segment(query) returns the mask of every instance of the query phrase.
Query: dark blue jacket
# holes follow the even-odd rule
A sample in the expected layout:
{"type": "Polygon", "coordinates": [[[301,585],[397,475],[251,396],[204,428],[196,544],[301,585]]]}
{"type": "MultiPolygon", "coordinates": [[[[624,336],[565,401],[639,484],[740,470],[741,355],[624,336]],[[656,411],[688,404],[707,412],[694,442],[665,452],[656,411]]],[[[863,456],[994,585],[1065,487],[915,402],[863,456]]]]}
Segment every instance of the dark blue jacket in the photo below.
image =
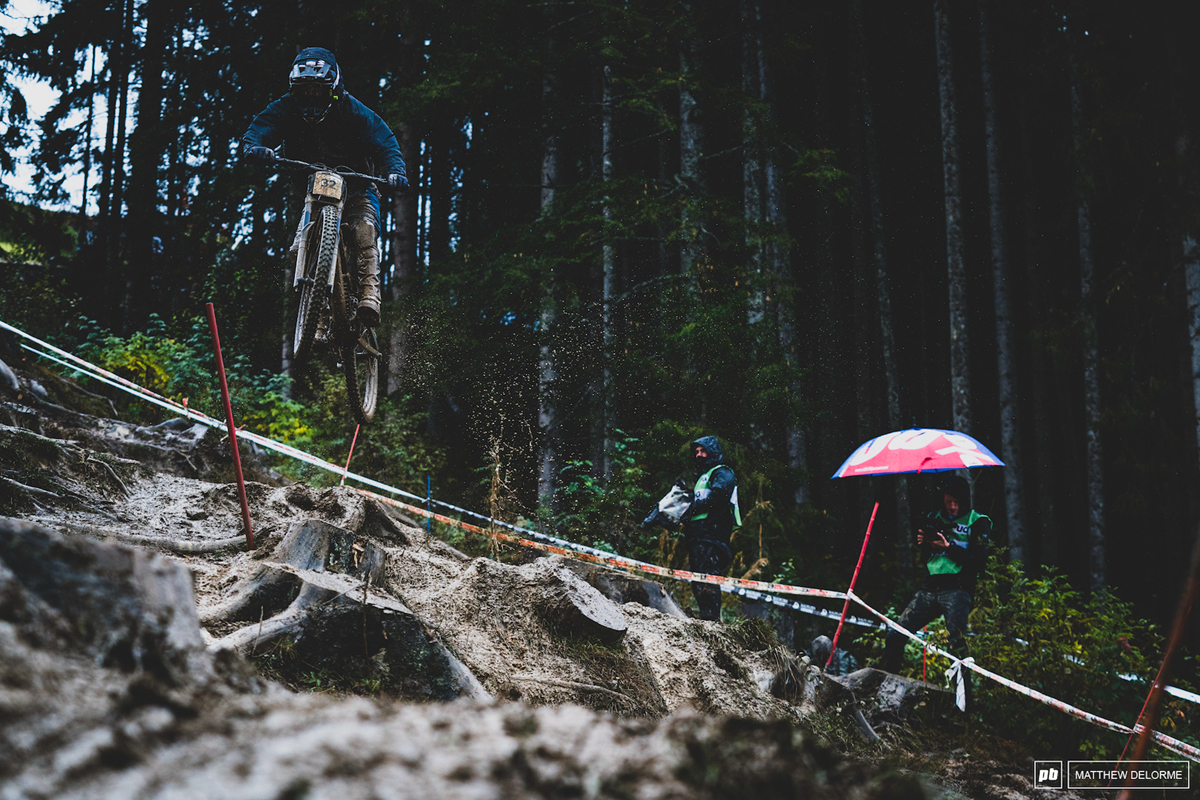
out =
{"type": "MultiPolygon", "coordinates": [[[[353,171],[385,177],[393,173],[406,174],[404,161],[395,135],[381,117],[340,87],[336,92],[337,97],[325,118],[320,123],[312,124],[302,120],[298,103],[288,94],[274,101],[255,117],[242,139],[242,150],[253,145],[273,148],[286,141],[284,156],[291,159],[320,163],[330,167],[345,167],[353,171]]],[[[314,53],[333,62],[333,53],[319,48],[310,48],[302,51],[297,60],[314,53]]]]}
{"type": "Polygon", "coordinates": [[[718,542],[728,546],[734,526],[731,498],[736,485],[736,478],[732,469],[724,464],[723,451],[716,437],[706,436],[696,440],[691,444],[703,446],[709,454],[707,458],[697,463],[695,475],[696,479],[717,465],[723,467],[714,472],[709,480],[709,491],[706,497],[696,498],[683,516],[683,529],[687,540],[704,540],[718,542]],[[695,514],[707,513],[707,518],[700,520],[691,519],[695,514]]]}

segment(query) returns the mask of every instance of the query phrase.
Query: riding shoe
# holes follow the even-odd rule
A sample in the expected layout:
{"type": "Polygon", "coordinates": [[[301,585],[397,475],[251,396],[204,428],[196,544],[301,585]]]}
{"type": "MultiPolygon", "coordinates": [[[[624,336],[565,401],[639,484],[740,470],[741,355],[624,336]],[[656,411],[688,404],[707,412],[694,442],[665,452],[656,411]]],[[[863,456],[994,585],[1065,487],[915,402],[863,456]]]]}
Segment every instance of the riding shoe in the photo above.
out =
{"type": "Polygon", "coordinates": [[[357,317],[366,327],[375,327],[379,325],[380,319],[380,293],[378,271],[378,261],[374,265],[374,270],[370,270],[369,265],[362,265],[359,278],[359,302],[357,308],[357,317]]]}

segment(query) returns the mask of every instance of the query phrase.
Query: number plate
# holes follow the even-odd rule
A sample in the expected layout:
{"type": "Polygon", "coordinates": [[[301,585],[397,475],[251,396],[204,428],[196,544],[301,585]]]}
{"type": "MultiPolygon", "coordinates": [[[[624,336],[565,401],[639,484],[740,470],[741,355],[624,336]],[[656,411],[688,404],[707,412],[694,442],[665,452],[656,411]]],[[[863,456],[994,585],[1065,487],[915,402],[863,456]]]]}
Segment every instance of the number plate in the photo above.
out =
{"type": "Polygon", "coordinates": [[[317,172],[313,177],[312,194],[335,200],[342,200],[344,180],[340,175],[330,172],[317,172]]]}

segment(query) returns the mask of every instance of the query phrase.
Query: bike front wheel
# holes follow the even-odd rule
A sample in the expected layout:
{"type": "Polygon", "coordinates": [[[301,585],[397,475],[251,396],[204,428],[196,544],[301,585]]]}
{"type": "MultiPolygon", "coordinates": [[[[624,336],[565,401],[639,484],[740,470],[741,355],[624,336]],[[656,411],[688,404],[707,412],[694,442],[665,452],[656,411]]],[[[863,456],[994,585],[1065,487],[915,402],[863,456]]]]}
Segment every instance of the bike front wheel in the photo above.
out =
{"type": "Polygon", "coordinates": [[[327,277],[337,252],[338,240],[338,215],[336,209],[325,205],[321,210],[321,222],[316,247],[309,251],[312,255],[307,260],[300,296],[293,341],[293,353],[297,361],[304,361],[311,352],[320,315],[329,295],[327,277]]]}

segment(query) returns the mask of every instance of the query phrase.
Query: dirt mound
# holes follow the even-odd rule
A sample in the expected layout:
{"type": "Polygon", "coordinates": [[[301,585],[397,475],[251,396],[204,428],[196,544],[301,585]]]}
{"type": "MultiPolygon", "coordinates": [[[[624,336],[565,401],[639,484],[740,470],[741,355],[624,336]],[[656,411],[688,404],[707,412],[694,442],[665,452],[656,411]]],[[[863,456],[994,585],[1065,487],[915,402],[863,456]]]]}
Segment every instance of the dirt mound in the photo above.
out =
{"type": "MultiPolygon", "coordinates": [[[[893,784],[872,778],[789,723],[702,715],[685,708],[663,719],[610,717],[579,706],[484,702],[410,705],[285,692],[253,677],[231,650],[203,646],[186,569],[174,561],[141,549],[65,536],[29,523],[5,519],[0,522],[0,698],[6,724],[0,732],[0,798],[147,797],[557,797],[873,797],[892,796],[893,784]]],[[[553,586],[562,564],[510,568],[501,585],[553,586]]],[[[582,671],[589,658],[571,657],[567,646],[554,657],[553,664],[582,671]]],[[[487,575],[496,566],[477,560],[474,574],[487,575]]],[[[518,667],[532,674],[546,665],[527,662],[518,667]]],[[[906,785],[924,797],[920,784],[909,778],[906,785]]],[[[587,691],[564,679],[569,691],[587,691]]],[[[510,673],[491,681],[518,680],[510,673]]]]}
{"type": "MultiPolygon", "coordinates": [[[[227,444],[219,434],[180,421],[146,428],[93,417],[43,401],[30,408],[27,376],[18,376],[19,399],[0,403],[0,504],[13,518],[0,521],[0,799],[59,797],[624,797],[925,797],[939,794],[911,776],[844,758],[804,732],[806,725],[829,731],[832,719],[854,734],[848,718],[859,702],[764,637],[732,626],[686,618],[663,586],[552,556],[514,564],[467,556],[352,489],[281,485],[260,468],[248,488],[257,548],[246,551],[236,488],[224,480],[217,456],[227,444]]],[[[959,785],[989,786],[977,769],[959,785]]]]}

